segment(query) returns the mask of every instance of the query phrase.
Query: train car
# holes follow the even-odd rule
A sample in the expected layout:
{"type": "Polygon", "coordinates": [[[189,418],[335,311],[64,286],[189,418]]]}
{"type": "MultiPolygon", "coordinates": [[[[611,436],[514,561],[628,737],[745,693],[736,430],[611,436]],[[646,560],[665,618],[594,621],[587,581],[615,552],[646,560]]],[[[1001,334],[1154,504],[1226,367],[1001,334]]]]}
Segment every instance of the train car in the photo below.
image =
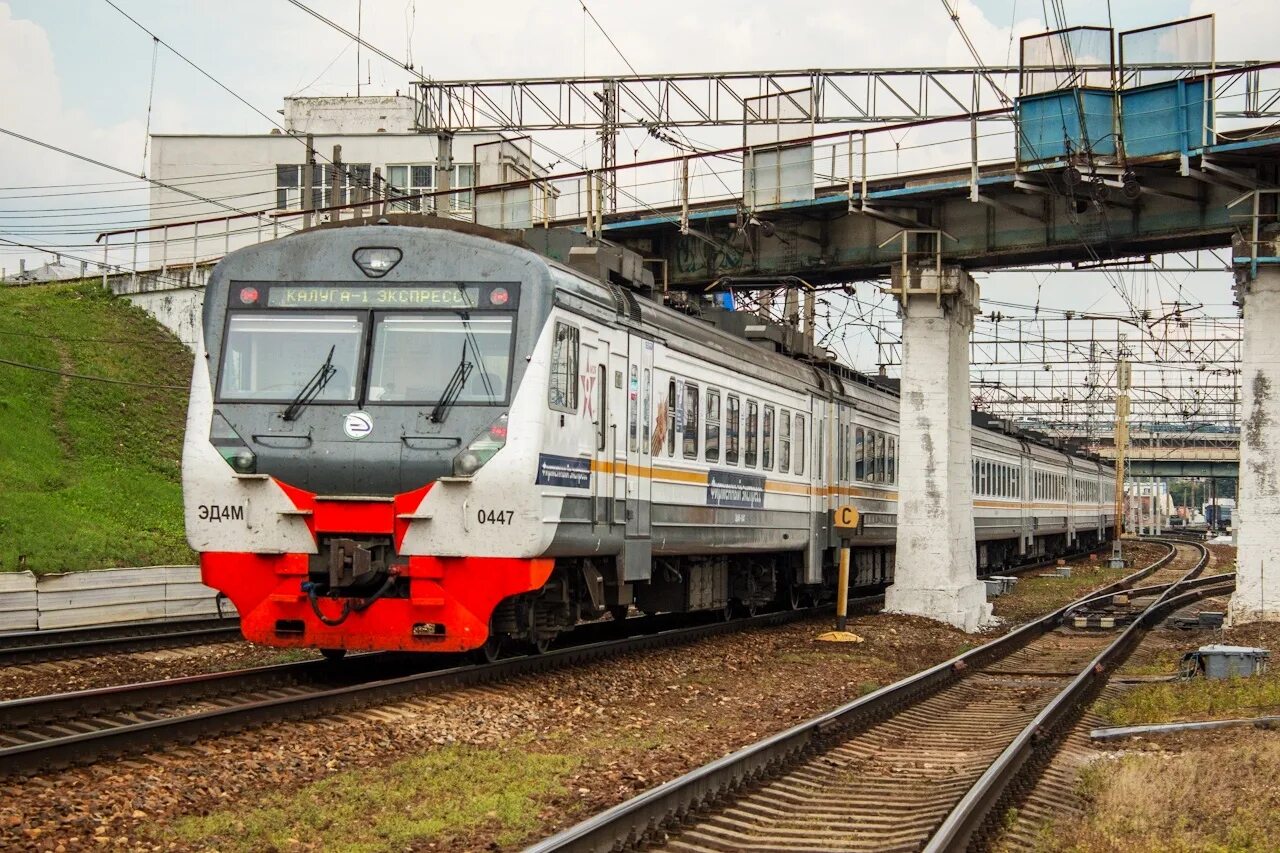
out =
{"type": "MultiPolygon", "coordinates": [[[[183,467],[186,526],[207,584],[226,593],[239,610],[246,638],[272,645],[317,647],[334,656],[353,648],[496,654],[504,641],[544,649],[558,633],[586,619],[689,610],[741,611],[831,597],[839,538],[832,513],[850,502],[860,509],[861,525],[853,534],[855,582],[871,586],[891,581],[896,528],[898,399],[891,391],[833,362],[797,360],[642,295],[651,281],[634,255],[571,235],[561,238],[563,263],[532,250],[511,233],[418,217],[319,228],[229,254],[214,270],[206,291],[201,350],[193,374],[183,467]]],[[[975,543],[983,566],[999,567],[1069,550],[1084,526],[1109,523],[1103,506],[1067,487],[1072,470],[1103,478],[1100,466],[1023,435],[975,428],[975,543]]]]}

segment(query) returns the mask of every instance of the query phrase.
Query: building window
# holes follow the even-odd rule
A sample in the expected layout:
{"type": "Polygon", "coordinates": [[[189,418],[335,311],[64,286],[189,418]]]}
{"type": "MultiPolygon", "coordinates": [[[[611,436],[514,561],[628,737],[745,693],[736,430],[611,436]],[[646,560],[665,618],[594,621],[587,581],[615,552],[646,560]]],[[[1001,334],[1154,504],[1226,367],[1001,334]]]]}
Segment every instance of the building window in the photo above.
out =
{"type": "Polygon", "coordinates": [[[720,391],[715,389],[709,389],[706,398],[705,429],[705,443],[704,450],[706,462],[719,462],[720,426],[720,391]]]}
{"type": "Polygon", "coordinates": [[[573,412],[577,410],[578,404],[577,388],[579,329],[575,326],[558,321],[555,324],[549,392],[549,404],[554,409],[573,412]]]}
{"type": "Polygon", "coordinates": [[[797,415],[795,427],[795,473],[798,475],[804,474],[805,470],[806,452],[806,418],[802,415],[797,415]]]}
{"type": "Polygon", "coordinates": [[[759,417],[758,404],[752,400],[748,400],[746,404],[746,441],[744,465],[750,468],[755,468],[758,462],[759,417]]]}
{"type": "Polygon", "coordinates": [[[474,200],[472,188],[474,184],[475,168],[474,164],[458,164],[454,166],[452,186],[456,188],[467,188],[465,192],[460,192],[451,194],[450,204],[451,210],[460,212],[473,210],[474,200]]]}
{"type": "MultiPolygon", "coordinates": [[[[334,197],[332,192],[335,166],[328,164],[315,164],[313,168],[312,209],[316,209],[371,200],[373,195],[371,183],[372,175],[370,164],[344,164],[338,197],[334,197]]],[[[302,209],[305,171],[304,165],[278,164],[276,168],[276,208],[282,210],[302,209]]]]}
{"type": "MultiPolygon", "coordinates": [[[[433,192],[435,188],[434,165],[424,165],[402,164],[404,165],[387,165],[388,192],[392,197],[414,195],[433,192]]],[[[434,210],[434,198],[415,198],[393,203],[391,207],[393,211],[400,212],[434,210]]]]}
{"type": "Polygon", "coordinates": [[[726,395],[725,445],[725,463],[737,466],[739,459],[740,429],[740,405],[739,398],[735,395],[726,395]]]}
{"type": "Polygon", "coordinates": [[[697,385],[685,384],[685,404],[683,438],[683,454],[686,459],[698,459],[699,399],[699,389],[697,385]]]}
{"type": "Polygon", "coordinates": [[[762,440],[762,467],[766,470],[772,470],[773,466],[774,432],[775,410],[773,406],[766,405],[763,409],[762,440]]]}

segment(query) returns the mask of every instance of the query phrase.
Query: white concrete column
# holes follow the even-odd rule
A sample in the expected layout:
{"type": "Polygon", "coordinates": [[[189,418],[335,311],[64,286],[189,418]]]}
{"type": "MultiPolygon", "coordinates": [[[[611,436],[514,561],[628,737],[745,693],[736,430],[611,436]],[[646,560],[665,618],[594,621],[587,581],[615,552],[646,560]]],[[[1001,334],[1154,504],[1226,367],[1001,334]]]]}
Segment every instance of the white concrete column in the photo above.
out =
{"type": "Polygon", "coordinates": [[[940,274],[932,267],[910,270],[904,292],[901,272],[896,270],[894,286],[903,317],[903,360],[901,388],[896,566],[893,585],[886,591],[886,610],[934,618],[971,632],[990,620],[991,606],[987,603],[985,585],[977,580],[971,483],[971,411],[969,373],[969,339],[978,305],[978,288],[972,277],[958,268],[943,268],[940,274]]]}
{"type": "MultiPolygon", "coordinates": [[[[1240,443],[1239,486],[1233,524],[1238,534],[1238,569],[1236,588],[1230,603],[1229,618],[1232,625],[1256,621],[1280,621],[1280,336],[1275,332],[1280,325],[1280,266],[1260,264],[1254,277],[1248,264],[1237,272],[1237,295],[1243,306],[1242,377],[1243,401],[1240,443]]],[[[1277,245],[1268,241],[1258,248],[1261,255],[1276,257],[1277,245]]],[[[1235,257],[1249,256],[1248,247],[1235,246],[1235,257]]]]}

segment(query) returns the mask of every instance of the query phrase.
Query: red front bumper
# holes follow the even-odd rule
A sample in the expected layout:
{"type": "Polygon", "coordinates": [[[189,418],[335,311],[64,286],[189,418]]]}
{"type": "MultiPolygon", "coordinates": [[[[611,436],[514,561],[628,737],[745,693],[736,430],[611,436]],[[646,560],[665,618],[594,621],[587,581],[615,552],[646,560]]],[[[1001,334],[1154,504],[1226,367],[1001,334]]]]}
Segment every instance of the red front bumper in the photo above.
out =
{"type": "MultiPolygon", "coordinates": [[[[201,555],[202,582],[226,594],[238,610],[245,638],[268,645],[363,650],[399,650],[449,652],[476,649],[486,641],[492,611],[503,598],[541,588],[550,576],[554,560],[474,556],[462,557],[411,556],[408,563],[409,598],[381,598],[363,612],[351,612],[339,626],[325,625],[315,614],[302,585],[308,578],[308,553],[270,554],[232,552],[206,552],[201,555]],[[432,633],[414,631],[415,626],[438,626],[432,633]]],[[[431,487],[400,495],[392,501],[330,501],[280,483],[305,518],[312,535],[391,535],[398,551],[409,523],[403,516],[415,510],[431,487]]],[[[319,607],[328,618],[338,617],[342,609],[340,601],[320,598],[319,607]]]]}
{"type": "MultiPolygon", "coordinates": [[[[325,625],[316,617],[300,584],[307,580],[308,554],[265,555],[246,553],[212,552],[200,555],[203,583],[227,594],[240,613],[242,630],[247,639],[268,645],[369,650],[462,651],[478,648],[487,638],[490,617],[496,605],[505,597],[542,588],[551,572],[553,560],[485,557],[410,557],[408,570],[410,597],[380,599],[363,612],[352,613],[338,626],[325,625]],[[444,634],[414,637],[414,625],[443,625],[444,634]],[[302,633],[295,633],[300,622],[302,633]]],[[[342,608],[339,601],[320,599],[318,604],[327,617],[336,617],[342,608]]]]}

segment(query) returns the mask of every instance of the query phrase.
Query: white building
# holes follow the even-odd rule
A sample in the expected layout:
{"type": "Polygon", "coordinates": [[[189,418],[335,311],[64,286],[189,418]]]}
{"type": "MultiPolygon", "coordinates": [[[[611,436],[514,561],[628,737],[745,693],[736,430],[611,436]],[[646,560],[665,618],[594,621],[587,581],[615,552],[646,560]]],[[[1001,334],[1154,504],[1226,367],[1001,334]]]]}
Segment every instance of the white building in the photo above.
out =
{"type": "MultiPolygon", "coordinates": [[[[309,133],[315,153],[311,209],[319,209],[371,200],[383,191],[391,197],[430,194],[440,185],[437,173],[438,140],[436,135],[414,132],[414,102],[410,97],[396,96],[285,98],[283,133],[278,128],[263,134],[154,134],[151,147],[149,230],[140,233],[137,266],[170,268],[215,259],[228,251],[302,228],[307,148],[304,139],[309,133]],[[334,174],[340,175],[335,193],[334,174]]],[[[537,189],[521,188],[486,195],[478,204],[468,187],[529,179],[543,173],[533,161],[528,140],[505,141],[499,134],[458,134],[452,139],[452,187],[461,190],[446,197],[413,198],[390,205],[391,211],[435,211],[500,227],[527,227],[544,214],[537,189]]],[[[129,264],[134,232],[111,235],[112,260],[129,264]]],[[[372,206],[316,214],[314,221],[374,214],[372,206]]]]}

